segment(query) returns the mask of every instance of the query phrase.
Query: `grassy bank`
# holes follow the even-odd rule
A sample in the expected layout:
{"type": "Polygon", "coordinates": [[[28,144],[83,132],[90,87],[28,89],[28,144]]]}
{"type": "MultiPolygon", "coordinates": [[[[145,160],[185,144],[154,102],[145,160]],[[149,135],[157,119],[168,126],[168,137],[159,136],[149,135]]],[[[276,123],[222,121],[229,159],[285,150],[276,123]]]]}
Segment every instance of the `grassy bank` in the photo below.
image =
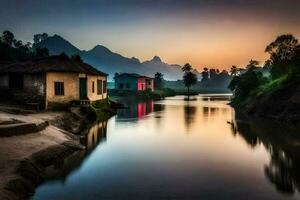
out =
{"type": "Polygon", "coordinates": [[[300,117],[300,77],[286,75],[273,80],[269,80],[262,84],[254,90],[250,92],[248,96],[242,99],[237,98],[233,99],[231,104],[235,107],[238,112],[241,112],[251,116],[256,116],[267,117],[284,121],[299,121],[300,117]]]}

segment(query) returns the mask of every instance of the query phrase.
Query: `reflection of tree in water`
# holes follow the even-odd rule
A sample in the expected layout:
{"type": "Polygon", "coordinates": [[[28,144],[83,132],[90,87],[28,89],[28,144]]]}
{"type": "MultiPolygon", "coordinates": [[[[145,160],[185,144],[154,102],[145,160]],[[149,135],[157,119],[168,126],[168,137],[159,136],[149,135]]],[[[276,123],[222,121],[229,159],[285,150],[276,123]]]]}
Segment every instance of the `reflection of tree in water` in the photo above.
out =
{"type": "Polygon", "coordinates": [[[269,164],[270,165],[265,166],[265,174],[272,183],[275,184],[277,190],[282,192],[285,193],[294,193],[295,188],[295,184],[291,173],[289,172],[294,169],[292,169],[292,164],[291,160],[287,157],[286,156],[284,152],[279,150],[276,150],[271,153],[271,160],[269,164]]]}
{"type": "Polygon", "coordinates": [[[196,106],[191,106],[188,104],[184,106],[184,118],[185,124],[187,128],[188,130],[189,128],[194,121],[195,116],[197,108],[196,106]]]}
{"type": "Polygon", "coordinates": [[[297,136],[297,132],[299,132],[299,128],[293,127],[283,126],[282,124],[278,124],[274,122],[257,121],[248,123],[246,123],[239,121],[234,122],[236,123],[232,123],[232,129],[234,134],[237,133],[252,147],[254,147],[261,143],[265,146],[270,155],[270,161],[268,165],[266,165],[264,169],[265,175],[270,182],[275,185],[276,189],[280,192],[288,194],[293,194],[297,188],[299,192],[300,176],[300,147],[297,143],[299,144],[300,140],[300,136],[297,136]]]}

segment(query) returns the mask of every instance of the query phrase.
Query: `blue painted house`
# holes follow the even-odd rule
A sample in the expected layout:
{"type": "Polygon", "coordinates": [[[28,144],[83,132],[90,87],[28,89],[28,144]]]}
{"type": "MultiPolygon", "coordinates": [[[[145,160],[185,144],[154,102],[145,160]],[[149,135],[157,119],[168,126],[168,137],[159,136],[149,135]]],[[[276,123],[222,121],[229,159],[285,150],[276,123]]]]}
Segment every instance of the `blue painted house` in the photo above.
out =
{"type": "Polygon", "coordinates": [[[142,91],[149,90],[153,91],[154,89],[154,83],[153,78],[133,73],[123,73],[115,75],[114,79],[115,81],[115,89],[121,90],[138,91],[142,91]]]}

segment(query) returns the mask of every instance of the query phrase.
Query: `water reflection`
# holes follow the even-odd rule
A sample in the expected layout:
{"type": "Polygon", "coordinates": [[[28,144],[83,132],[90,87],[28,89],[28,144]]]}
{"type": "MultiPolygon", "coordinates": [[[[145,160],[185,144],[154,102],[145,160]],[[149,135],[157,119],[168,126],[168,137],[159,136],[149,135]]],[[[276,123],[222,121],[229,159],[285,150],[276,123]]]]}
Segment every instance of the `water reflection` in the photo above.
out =
{"type": "Polygon", "coordinates": [[[47,181],[54,180],[63,183],[65,182],[67,177],[73,172],[81,166],[82,162],[92,151],[99,143],[106,140],[107,126],[107,121],[102,121],[104,122],[99,121],[93,126],[89,129],[86,135],[81,137],[80,139],[80,143],[86,147],[86,148],[81,151],[78,151],[75,153],[66,158],[62,159],[58,159],[54,164],[47,167],[46,166],[44,177],[47,181]]]}
{"type": "Polygon", "coordinates": [[[184,106],[184,118],[185,124],[187,128],[188,131],[190,127],[195,120],[195,116],[197,111],[197,107],[195,106],[191,106],[188,102],[187,105],[184,106]]]}
{"type": "Polygon", "coordinates": [[[155,104],[153,100],[143,101],[137,102],[136,100],[128,99],[127,100],[123,100],[123,102],[127,107],[123,109],[119,109],[118,111],[117,118],[119,120],[137,120],[142,118],[150,113],[154,112],[155,111],[159,111],[163,109],[163,105],[157,104],[155,104]]]}
{"type": "Polygon", "coordinates": [[[282,124],[277,122],[271,121],[260,120],[250,121],[239,120],[239,118],[244,118],[240,116],[237,116],[238,120],[236,120],[236,123],[232,123],[232,130],[234,134],[238,134],[253,148],[257,147],[258,145],[262,143],[269,153],[270,157],[269,163],[264,166],[264,172],[266,177],[271,183],[275,185],[276,189],[280,192],[287,194],[294,194],[297,190],[299,193],[300,177],[300,137],[299,132],[300,128],[290,124],[282,124]]]}
{"type": "Polygon", "coordinates": [[[85,146],[87,151],[89,151],[93,149],[95,147],[101,142],[106,141],[107,133],[107,121],[102,121],[104,122],[99,121],[101,122],[97,122],[93,127],[89,129],[88,133],[84,136],[80,138],[80,143],[85,146]]]}
{"type": "Polygon", "coordinates": [[[106,199],[201,199],[255,199],[290,200],[299,199],[299,173],[300,140],[297,132],[298,128],[291,128],[261,121],[250,123],[235,115],[233,109],[227,105],[229,98],[214,98],[199,96],[196,101],[184,101],[184,96],[178,96],[155,102],[148,101],[140,102],[132,102],[127,109],[120,110],[118,114],[107,122],[97,124],[82,141],[89,149],[84,153],[82,161],[78,167],[62,179],[47,182],[39,187],[33,198],[34,200],[53,199],[87,199],[91,200],[106,199]]]}

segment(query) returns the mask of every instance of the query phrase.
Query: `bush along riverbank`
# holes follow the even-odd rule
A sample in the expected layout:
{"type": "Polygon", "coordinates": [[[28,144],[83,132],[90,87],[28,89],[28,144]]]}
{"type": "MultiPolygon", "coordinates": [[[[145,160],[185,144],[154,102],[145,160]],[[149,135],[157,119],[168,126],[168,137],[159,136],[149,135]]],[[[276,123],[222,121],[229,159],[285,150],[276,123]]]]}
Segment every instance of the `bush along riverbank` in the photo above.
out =
{"type": "Polygon", "coordinates": [[[0,150],[7,153],[1,156],[0,169],[0,199],[16,200],[29,199],[37,186],[47,179],[63,176],[71,171],[74,167],[78,166],[86,153],[86,148],[80,144],[80,138],[85,135],[90,127],[97,122],[108,119],[116,113],[116,104],[108,99],[100,101],[85,106],[74,105],[59,111],[49,111],[24,115],[20,114],[8,113],[0,110],[0,122],[3,117],[15,119],[29,123],[41,123],[45,120],[49,121],[49,126],[38,132],[10,137],[2,137],[0,150]]]}
{"type": "Polygon", "coordinates": [[[166,97],[175,96],[176,94],[177,93],[173,90],[168,88],[164,88],[160,89],[155,89],[153,92],[149,90],[145,91],[138,91],[140,92],[135,91],[123,90],[119,90],[111,89],[113,90],[108,90],[108,94],[109,94],[111,100],[116,101],[123,98],[133,98],[143,100],[151,99],[153,100],[157,100],[162,99],[166,97]]]}
{"type": "Polygon", "coordinates": [[[298,44],[298,40],[291,35],[281,35],[273,42],[267,46],[266,50],[270,55],[270,59],[266,62],[265,69],[267,68],[270,72],[270,76],[263,76],[262,69],[258,66],[259,62],[251,60],[245,72],[239,75],[234,77],[229,86],[234,92],[234,96],[231,102],[231,104],[236,110],[249,116],[264,117],[275,119],[282,121],[300,123],[300,45],[298,44]]]}

